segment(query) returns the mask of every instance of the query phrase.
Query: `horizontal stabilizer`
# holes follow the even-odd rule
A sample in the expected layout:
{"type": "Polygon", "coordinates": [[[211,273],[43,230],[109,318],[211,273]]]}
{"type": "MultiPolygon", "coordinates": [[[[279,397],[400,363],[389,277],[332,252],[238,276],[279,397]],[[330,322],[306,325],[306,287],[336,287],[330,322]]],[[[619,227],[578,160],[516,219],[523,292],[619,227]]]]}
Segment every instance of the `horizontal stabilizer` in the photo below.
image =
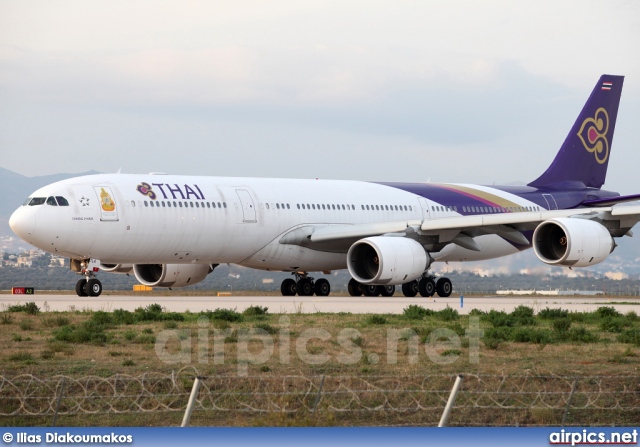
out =
{"type": "Polygon", "coordinates": [[[640,194],[636,194],[634,195],[620,196],[605,198],[583,201],[580,205],[596,207],[607,206],[611,206],[620,203],[628,202],[633,201],[640,200],[640,194]]]}

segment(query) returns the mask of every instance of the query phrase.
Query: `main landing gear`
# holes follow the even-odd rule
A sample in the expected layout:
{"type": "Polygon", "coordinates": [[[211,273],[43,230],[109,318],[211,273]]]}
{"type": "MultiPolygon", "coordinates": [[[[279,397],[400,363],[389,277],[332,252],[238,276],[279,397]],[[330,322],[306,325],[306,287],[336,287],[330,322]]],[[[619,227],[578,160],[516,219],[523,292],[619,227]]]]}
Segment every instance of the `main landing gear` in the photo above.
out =
{"type": "Polygon", "coordinates": [[[388,297],[392,296],[395,292],[395,285],[388,286],[364,285],[360,283],[354,279],[351,279],[348,284],[348,291],[351,296],[365,296],[369,297],[382,296],[388,297]]]}
{"type": "Polygon", "coordinates": [[[447,278],[443,277],[436,280],[433,276],[423,276],[422,278],[403,284],[402,289],[404,296],[409,297],[415,297],[418,293],[423,297],[430,297],[437,293],[438,297],[449,297],[452,292],[452,282],[447,278]]]}
{"type": "Polygon", "coordinates": [[[281,283],[281,294],[284,296],[293,296],[297,295],[302,296],[326,296],[330,295],[330,285],[329,281],[323,278],[314,281],[314,278],[301,274],[295,274],[296,279],[288,278],[281,283]]]}
{"type": "Polygon", "coordinates": [[[100,296],[103,290],[101,282],[95,277],[95,273],[88,268],[88,261],[81,261],[79,270],[77,273],[85,276],[76,283],[76,294],[80,297],[88,297],[86,296],[95,297],[100,296]]]}
{"type": "MultiPolygon", "coordinates": [[[[402,291],[405,297],[415,297],[418,293],[423,297],[430,297],[437,293],[439,297],[449,297],[452,292],[452,282],[447,278],[440,278],[436,281],[434,277],[430,276],[425,276],[417,280],[412,281],[402,285],[402,291]]],[[[364,285],[352,278],[348,284],[348,291],[351,296],[367,296],[371,297],[380,296],[384,296],[388,297],[393,295],[395,291],[395,286],[386,286],[364,285]]]]}

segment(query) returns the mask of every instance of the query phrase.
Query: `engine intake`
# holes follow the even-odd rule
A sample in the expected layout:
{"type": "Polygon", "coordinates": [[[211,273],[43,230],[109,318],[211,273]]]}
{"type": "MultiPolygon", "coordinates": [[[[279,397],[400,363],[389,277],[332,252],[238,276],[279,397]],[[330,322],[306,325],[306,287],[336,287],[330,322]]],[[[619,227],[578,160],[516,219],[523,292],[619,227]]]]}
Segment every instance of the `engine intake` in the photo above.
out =
{"type": "Polygon", "coordinates": [[[370,237],[358,241],[351,246],[347,255],[347,263],[350,274],[354,279],[362,284],[383,285],[397,285],[412,281],[420,277],[428,268],[431,260],[424,248],[415,240],[402,237],[370,237]]]}
{"type": "Polygon", "coordinates": [[[583,267],[597,264],[605,260],[615,247],[615,243],[608,230],[598,222],[577,218],[557,218],[548,220],[538,225],[533,236],[533,246],[536,256],[545,263],[552,265],[583,267]]]}
{"type": "Polygon", "coordinates": [[[153,287],[182,287],[196,284],[202,281],[209,273],[213,271],[214,267],[208,264],[135,264],[132,268],[137,279],[141,284],[153,287]]]}

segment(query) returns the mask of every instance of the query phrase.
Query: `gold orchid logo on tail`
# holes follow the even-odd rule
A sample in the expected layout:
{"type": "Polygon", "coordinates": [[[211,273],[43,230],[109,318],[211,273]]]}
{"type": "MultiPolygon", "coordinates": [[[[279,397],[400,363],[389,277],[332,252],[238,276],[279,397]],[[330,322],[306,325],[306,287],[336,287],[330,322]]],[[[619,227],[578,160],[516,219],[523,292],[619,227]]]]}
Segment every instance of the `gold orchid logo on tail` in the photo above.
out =
{"type": "Polygon", "coordinates": [[[588,152],[594,153],[596,161],[601,165],[607,161],[609,153],[609,143],[606,136],[609,126],[609,119],[606,109],[601,107],[597,109],[594,118],[590,117],[584,120],[580,129],[578,135],[584,146],[588,152]]]}

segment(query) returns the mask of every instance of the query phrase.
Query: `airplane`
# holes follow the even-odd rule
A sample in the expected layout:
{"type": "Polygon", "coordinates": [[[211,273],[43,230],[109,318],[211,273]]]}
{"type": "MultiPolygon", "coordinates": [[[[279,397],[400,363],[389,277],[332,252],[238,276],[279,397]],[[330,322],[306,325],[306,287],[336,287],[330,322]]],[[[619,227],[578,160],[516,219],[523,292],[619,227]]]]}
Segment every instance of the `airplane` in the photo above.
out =
{"type": "Polygon", "coordinates": [[[10,217],[10,227],[21,239],[45,251],[70,258],[70,269],[83,276],[76,284],[77,296],[99,296],[103,289],[95,271],[133,274],[142,285],[170,288],[188,286],[200,282],[220,264],[235,264],[257,269],[293,273],[281,283],[281,295],[328,296],[332,287],[326,278],[313,279],[311,273],[347,269],[352,277],[347,286],[350,296],[391,296],[400,285],[405,296],[450,296],[454,287],[447,277],[436,278],[428,272],[434,262],[485,260],[513,254],[533,247],[536,256],[546,264],[571,268],[595,265],[605,260],[617,245],[615,239],[632,235],[631,229],[640,219],[640,204],[624,203],[639,200],[640,195],[625,195],[600,189],[605,180],[624,77],[602,74],[548,170],[526,186],[487,186],[467,184],[365,182],[341,180],[249,178],[170,175],[162,173],[89,175],[56,182],[35,191],[10,217]],[[91,268],[93,259],[98,259],[100,268],[91,268]]]}

